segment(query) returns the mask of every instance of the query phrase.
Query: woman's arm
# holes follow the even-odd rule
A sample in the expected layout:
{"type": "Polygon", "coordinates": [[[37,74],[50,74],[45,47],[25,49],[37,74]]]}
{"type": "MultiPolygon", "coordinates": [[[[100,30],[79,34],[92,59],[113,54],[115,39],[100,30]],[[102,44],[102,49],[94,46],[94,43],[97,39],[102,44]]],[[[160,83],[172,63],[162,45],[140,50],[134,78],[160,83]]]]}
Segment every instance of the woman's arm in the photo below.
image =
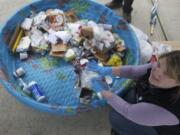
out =
{"type": "Polygon", "coordinates": [[[147,70],[151,68],[152,66],[152,65],[150,62],[149,64],[137,65],[126,65],[119,67],[113,67],[112,69],[112,73],[113,75],[132,79],[137,79],[147,73],[147,70]]]}
{"type": "Polygon", "coordinates": [[[103,76],[110,75],[118,76],[123,77],[129,78],[132,79],[136,79],[141,76],[147,73],[147,70],[152,67],[152,66],[151,62],[150,64],[138,65],[125,65],[118,67],[108,67],[104,66],[104,67],[98,65],[97,62],[93,61],[91,61],[87,63],[87,70],[93,71],[98,73],[103,76]]]}
{"type": "Polygon", "coordinates": [[[151,126],[170,125],[175,125],[179,124],[179,121],[175,115],[163,108],[159,106],[152,104],[143,102],[141,103],[134,104],[130,104],[124,100],[120,97],[108,91],[103,91],[102,93],[103,97],[107,100],[108,104],[119,113],[128,119],[138,124],[146,126],[151,126]]]}

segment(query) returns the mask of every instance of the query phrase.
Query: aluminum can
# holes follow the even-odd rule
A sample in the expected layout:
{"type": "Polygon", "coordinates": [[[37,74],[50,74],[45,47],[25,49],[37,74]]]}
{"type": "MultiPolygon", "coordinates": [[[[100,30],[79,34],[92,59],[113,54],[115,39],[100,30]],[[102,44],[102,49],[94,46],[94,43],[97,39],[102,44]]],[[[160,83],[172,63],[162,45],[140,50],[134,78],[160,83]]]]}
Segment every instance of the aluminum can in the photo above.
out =
{"type": "Polygon", "coordinates": [[[46,98],[43,94],[38,85],[37,82],[33,81],[31,81],[28,85],[29,90],[31,91],[32,95],[35,99],[37,102],[44,102],[46,98]]]}

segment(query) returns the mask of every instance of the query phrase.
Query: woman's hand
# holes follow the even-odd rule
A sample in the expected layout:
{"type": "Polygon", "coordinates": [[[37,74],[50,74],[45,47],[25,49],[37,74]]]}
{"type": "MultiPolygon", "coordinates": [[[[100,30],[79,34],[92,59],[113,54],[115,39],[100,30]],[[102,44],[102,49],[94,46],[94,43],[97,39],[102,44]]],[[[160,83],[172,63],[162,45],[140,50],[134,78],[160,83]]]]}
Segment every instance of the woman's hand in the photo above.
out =
{"type": "Polygon", "coordinates": [[[102,76],[111,75],[112,73],[112,67],[102,67],[97,64],[97,62],[93,61],[91,61],[87,63],[87,70],[93,71],[98,73],[102,76]]]}
{"type": "Polygon", "coordinates": [[[103,82],[102,78],[98,77],[100,78],[93,78],[91,81],[91,87],[96,93],[100,92],[104,90],[107,90],[108,89],[108,85],[104,82],[103,82]]]}

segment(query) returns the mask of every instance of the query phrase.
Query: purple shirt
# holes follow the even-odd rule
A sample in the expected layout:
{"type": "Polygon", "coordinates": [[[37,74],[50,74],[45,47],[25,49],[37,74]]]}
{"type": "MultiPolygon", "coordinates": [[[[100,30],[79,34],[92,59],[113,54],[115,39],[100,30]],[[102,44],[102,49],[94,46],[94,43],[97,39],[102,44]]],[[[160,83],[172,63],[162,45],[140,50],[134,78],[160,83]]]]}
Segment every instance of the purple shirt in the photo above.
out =
{"type": "MultiPolygon", "coordinates": [[[[153,126],[172,125],[176,125],[180,123],[178,119],[175,115],[164,108],[154,104],[143,102],[135,104],[131,104],[127,102],[120,97],[114,94],[113,94],[111,98],[107,99],[108,104],[113,108],[119,113],[128,119],[138,124],[146,126],[153,126]]],[[[124,77],[133,79],[137,79],[143,75],[146,74],[148,69],[152,67],[152,64],[143,64],[145,65],[133,66],[122,66],[120,69],[121,78],[122,77],[124,77]]]]}

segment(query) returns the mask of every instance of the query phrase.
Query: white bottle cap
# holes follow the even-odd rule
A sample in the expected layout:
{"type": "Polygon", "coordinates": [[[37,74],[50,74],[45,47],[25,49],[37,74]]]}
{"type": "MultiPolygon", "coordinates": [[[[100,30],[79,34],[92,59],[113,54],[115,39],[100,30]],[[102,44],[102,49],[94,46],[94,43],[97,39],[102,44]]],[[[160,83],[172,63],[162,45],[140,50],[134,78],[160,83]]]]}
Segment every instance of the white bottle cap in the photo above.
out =
{"type": "Polygon", "coordinates": [[[37,102],[44,102],[46,98],[45,96],[40,96],[37,100],[37,102]]]}

